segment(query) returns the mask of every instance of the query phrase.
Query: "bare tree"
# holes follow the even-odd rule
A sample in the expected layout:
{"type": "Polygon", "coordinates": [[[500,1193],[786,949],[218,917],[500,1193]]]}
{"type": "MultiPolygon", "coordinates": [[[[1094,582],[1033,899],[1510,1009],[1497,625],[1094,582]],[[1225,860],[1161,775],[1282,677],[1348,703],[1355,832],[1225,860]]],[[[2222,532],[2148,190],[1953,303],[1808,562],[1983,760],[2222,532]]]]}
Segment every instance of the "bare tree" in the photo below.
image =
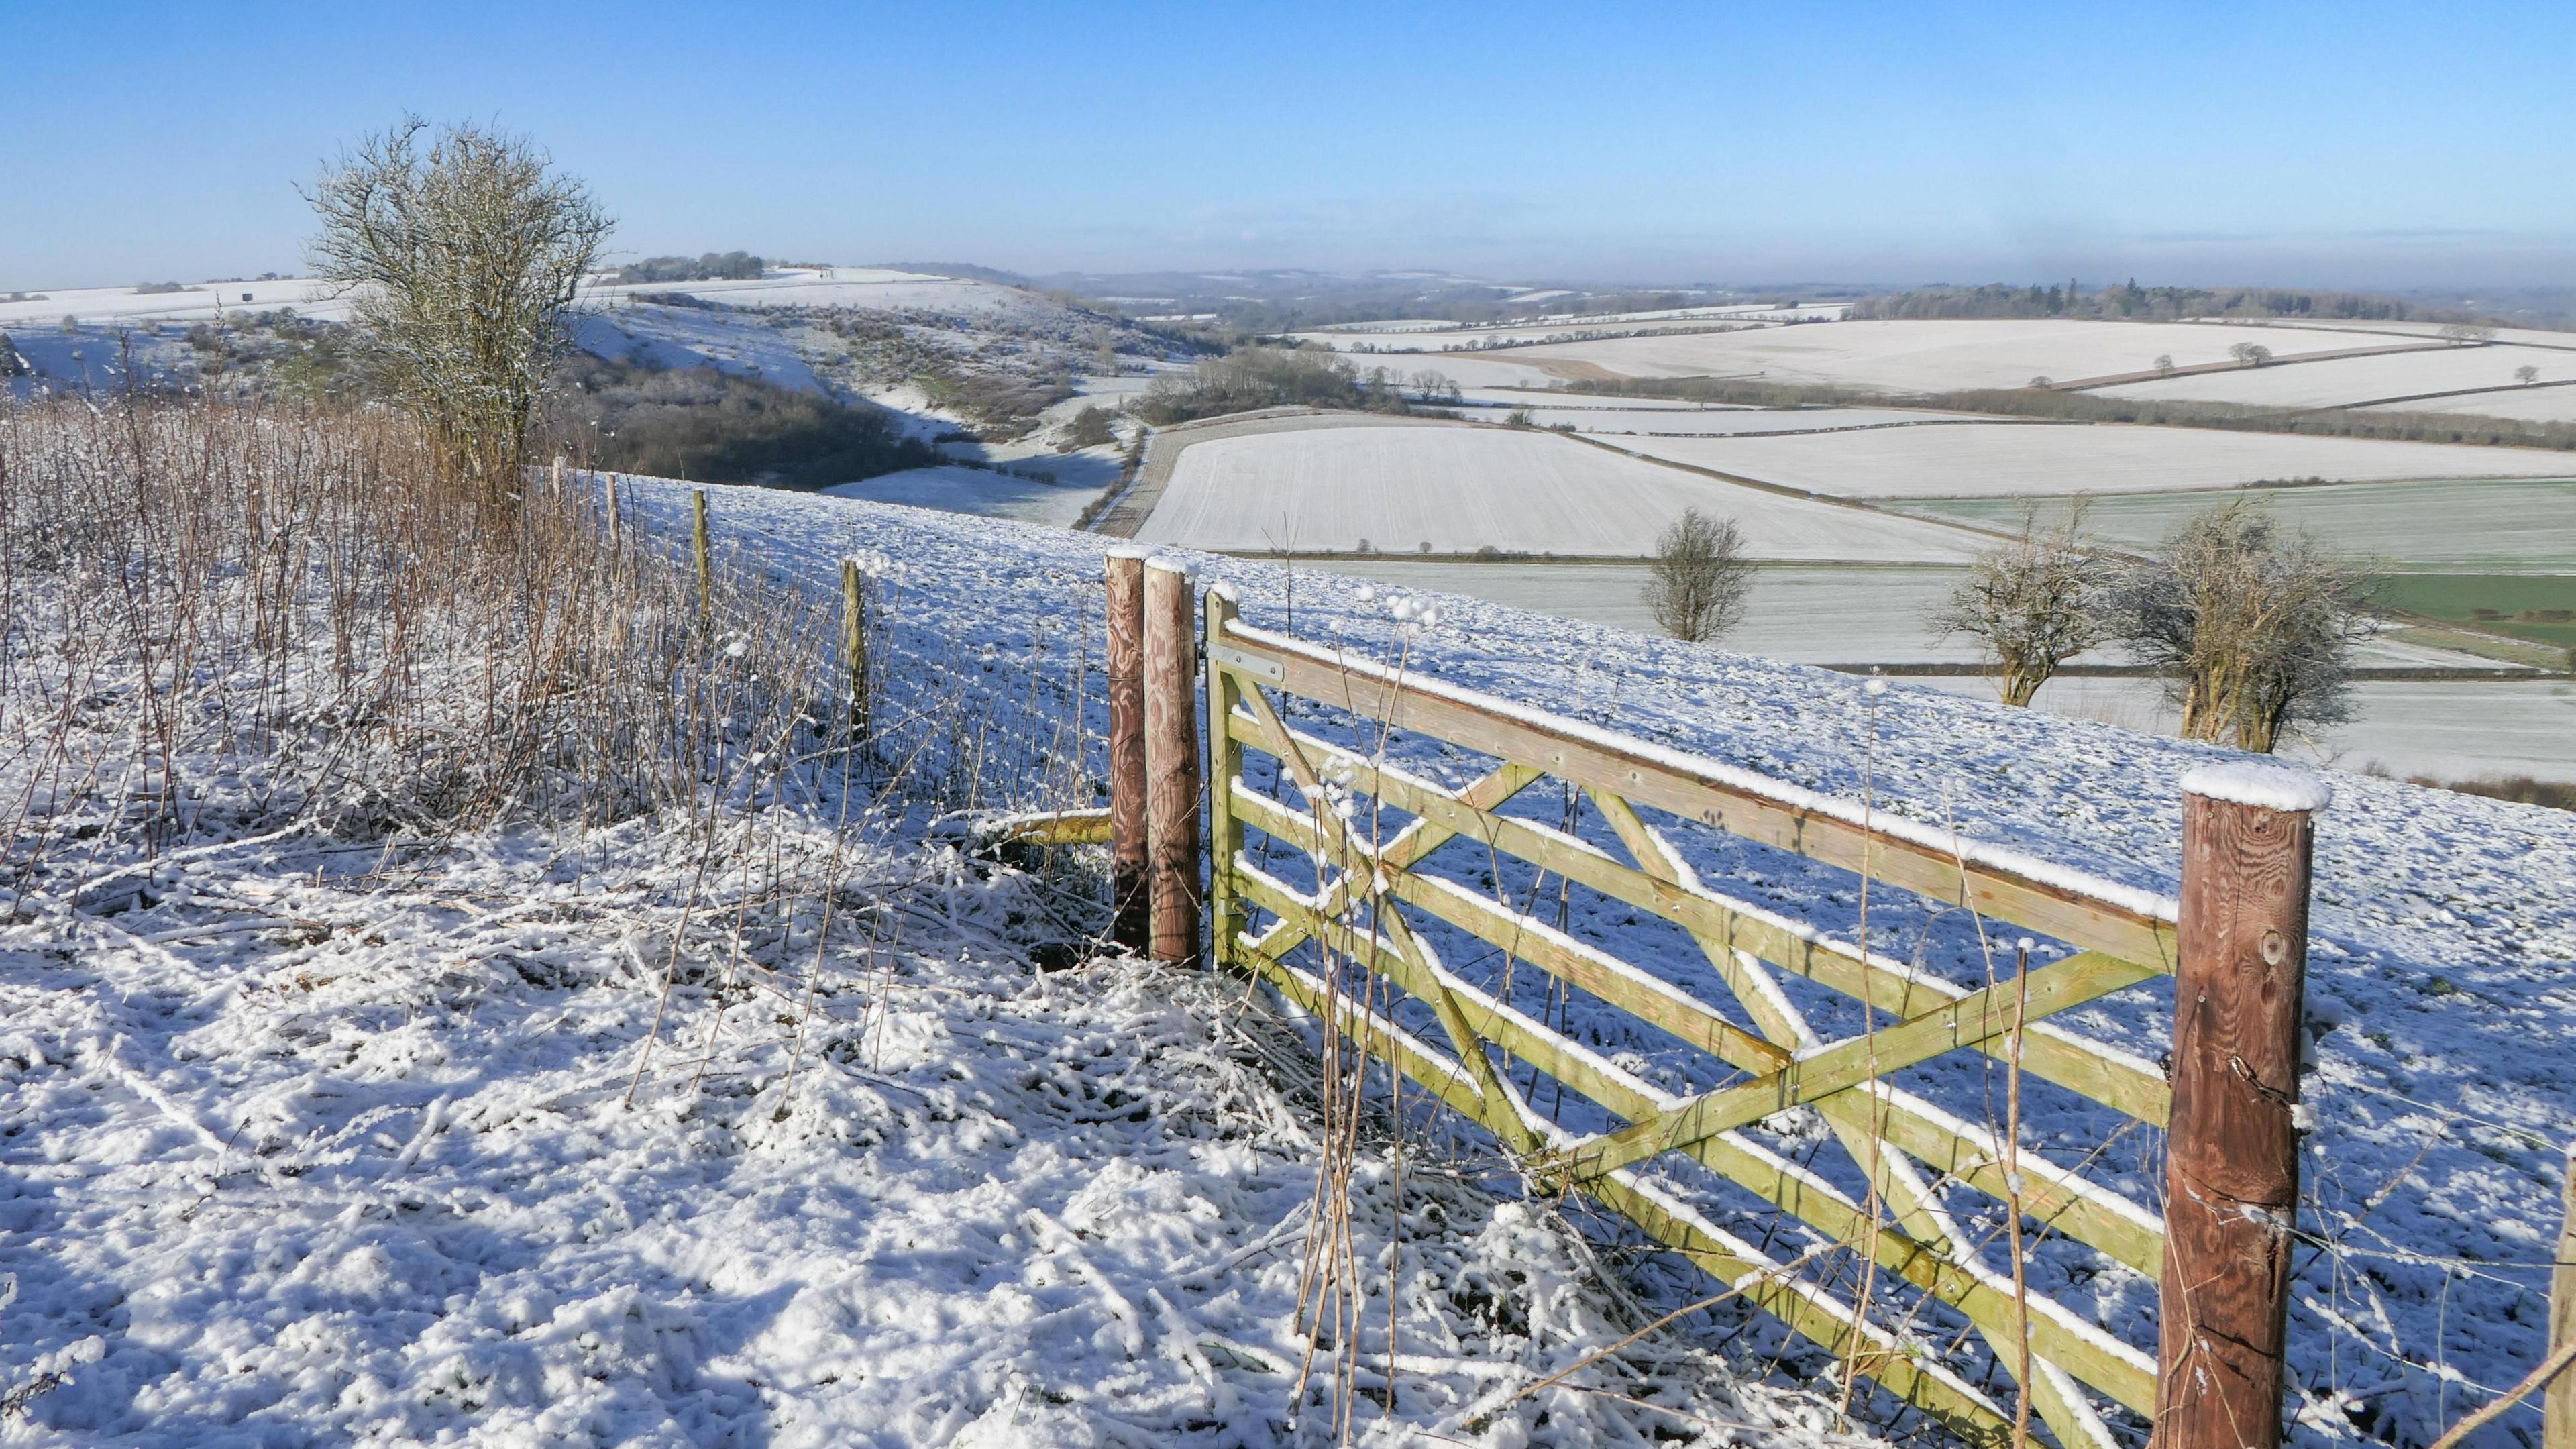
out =
{"type": "Polygon", "coordinates": [[[2056,528],[2042,528],[2036,502],[2024,505],[2019,539],[1981,555],[1952,594],[1927,620],[1944,637],[1963,634],[1977,638],[1998,678],[2004,704],[2024,707],[2064,662],[2100,641],[2104,629],[2098,611],[2102,569],[2082,535],[2083,504],[2079,502],[2056,528]]]}
{"type": "Polygon", "coordinates": [[[2352,646],[2376,628],[2367,572],[2325,551],[2306,535],[2283,536],[2271,516],[2242,497],[2188,519],[2156,559],[2125,571],[2107,608],[2111,629],[2142,662],[2171,672],[2185,738],[2232,741],[2241,749],[2269,754],[2286,734],[2348,718],[2352,646]]]}
{"type": "Polygon", "coordinates": [[[2526,386],[2536,383],[2539,375],[2539,370],[2536,365],[2525,364],[2516,368],[2513,375],[2518,382],[2526,386]]]}
{"type": "Polygon", "coordinates": [[[567,344],[566,314],[613,225],[578,182],[553,172],[550,158],[525,138],[466,124],[430,131],[416,116],[366,138],[325,168],[306,197],[322,223],[308,253],[317,271],[351,299],[370,360],[453,466],[479,480],[496,503],[516,492],[528,424],[554,363],[567,344]]]}
{"type": "Polygon", "coordinates": [[[2269,362],[2273,355],[2268,347],[2251,343],[2238,343],[2229,347],[2229,356],[2252,367],[2259,367],[2269,362]]]}
{"type": "Polygon", "coordinates": [[[2154,367],[2158,372],[2169,374],[2175,370],[2174,360],[2171,354],[2159,354],[2154,361],[2154,367]]]}
{"type": "Polygon", "coordinates": [[[1742,556],[1743,542],[1740,528],[1733,519],[1711,519],[1694,508],[1688,509],[1659,535],[1643,598],[1658,625],[1675,638],[1690,642],[1707,642],[1716,639],[1740,619],[1753,565],[1742,556]]]}

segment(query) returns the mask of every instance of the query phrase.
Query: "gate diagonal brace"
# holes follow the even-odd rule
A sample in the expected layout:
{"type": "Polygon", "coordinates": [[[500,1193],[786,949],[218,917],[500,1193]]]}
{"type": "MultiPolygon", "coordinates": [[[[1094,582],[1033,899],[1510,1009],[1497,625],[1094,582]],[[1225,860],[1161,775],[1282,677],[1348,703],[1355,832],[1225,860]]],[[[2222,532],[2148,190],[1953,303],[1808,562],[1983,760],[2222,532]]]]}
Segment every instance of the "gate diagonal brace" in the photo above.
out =
{"type": "Polygon", "coordinates": [[[2025,1005],[2017,999],[2025,989],[2020,980],[1980,989],[1951,1004],[1857,1038],[1848,1039],[1755,1080],[1703,1094],[1677,1106],[1549,1155],[1536,1168],[1545,1180],[1580,1181],[1760,1120],[1777,1112],[1851,1090],[1890,1072],[2010,1033],[2016,1026],[2090,1001],[2158,974],[2155,969],[2088,951],[2028,974],[2025,1005]]]}

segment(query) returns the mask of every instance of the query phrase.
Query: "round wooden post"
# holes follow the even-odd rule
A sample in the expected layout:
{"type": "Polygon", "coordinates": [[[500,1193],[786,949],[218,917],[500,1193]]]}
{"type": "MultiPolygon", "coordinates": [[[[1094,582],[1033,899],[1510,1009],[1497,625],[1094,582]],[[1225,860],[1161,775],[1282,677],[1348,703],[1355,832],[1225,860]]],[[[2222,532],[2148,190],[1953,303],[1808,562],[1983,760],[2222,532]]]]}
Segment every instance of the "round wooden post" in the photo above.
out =
{"type": "Polygon", "coordinates": [[[2159,1400],[2152,1449],[2276,1449],[2281,1440],[2287,1306],[2298,1187],[2297,1097],[2313,820],[2331,795],[2315,778],[2279,767],[2248,764],[2207,768],[2186,778],[2166,1202],[2167,1247],[2162,1271],[2159,1400]]]}
{"type": "Polygon", "coordinates": [[[711,554],[709,531],[707,494],[702,488],[692,493],[693,533],[693,551],[698,583],[701,620],[710,620],[712,615],[711,554]]]}
{"type": "Polygon", "coordinates": [[[1180,566],[1158,559],[1145,565],[1145,719],[1151,924],[1149,954],[1152,959],[1182,966],[1200,963],[1200,749],[1195,662],[1195,611],[1191,577],[1180,566]]]}
{"type": "Polygon", "coordinates": [[[1150,893],[1147,868],[1148,842],[1144,682],[1144,552],[1132,549],[1111,551],[1105,565],[1107,631],[1106,672],[1109,713],[1109,778],[1111,802],[1111,942],[1141,956],[1150,948],[1150,893]]]}
{"type": "Polygon", "coordinates": [[[852,741],[865,742],[869,733],[869,659],[862,574],[855,559],[844,559],[842,574],[843,607],[842,648],[848,695],[848,721],[852,741]]]}

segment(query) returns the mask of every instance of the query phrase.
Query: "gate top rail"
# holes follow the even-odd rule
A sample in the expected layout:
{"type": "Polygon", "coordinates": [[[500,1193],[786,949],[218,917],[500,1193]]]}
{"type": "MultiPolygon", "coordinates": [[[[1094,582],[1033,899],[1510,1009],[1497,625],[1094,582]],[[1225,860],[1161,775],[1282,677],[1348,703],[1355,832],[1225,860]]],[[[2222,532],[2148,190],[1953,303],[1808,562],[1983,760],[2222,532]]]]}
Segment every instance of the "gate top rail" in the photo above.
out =
{"type": "Polygon", "coordinates": [[[1940,900],[1954,902],[2080,947],[2168,972],[2175,966],[2178,904],[2172,897],[2110,881],[1765,776],[1428,677],[1390,669],[1378,661],[1229,620],[1209,647],[1212,662],[1285,691],[1502,758],[1542,767],[1551,775],[1940,900]]]}

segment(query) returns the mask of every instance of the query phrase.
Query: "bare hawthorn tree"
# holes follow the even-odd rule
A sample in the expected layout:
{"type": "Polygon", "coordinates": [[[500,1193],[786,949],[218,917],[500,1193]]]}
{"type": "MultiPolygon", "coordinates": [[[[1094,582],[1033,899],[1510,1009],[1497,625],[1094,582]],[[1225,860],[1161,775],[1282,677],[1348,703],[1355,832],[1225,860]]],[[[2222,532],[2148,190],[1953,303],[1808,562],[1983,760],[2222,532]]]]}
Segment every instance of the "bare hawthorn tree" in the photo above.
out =
{"type": "Polygon", "coordinates": [[[408,117],[386,131],[363,139],[324,168],[306,197],[322,226],[309,248],[310,263],[350,299],[369,361],[389,388],[417,418],[449,464],[480,483],[496,504],[516,493],[528,422],[568,338],[566,317],[613,224],[579,182],[554,172],[550,158],[526,138],[467,123],[432,131],[419,117],[408,117]]]}
{"type": "Polygon", "coordinates": [[[2538,380],[2539,370],[2536,365],[2524,364],[2516,368],[2513,374],[2517,382],[2525,386],[2533,385],[2538,380]]]}
{"type": "Polygon", "coordinates": [[[2271,516],[2241,497],[2187,520],[2157,558],[2123,572],[2106,609],[2111,630],[2145,663],[2169,671],[2185,738],[2232,741],[2240,749],[2269,754],[2286,735],[2348,718],[2352,646],[2377,627],[2368,572],[2326,551],[2305,535],[2284,536],[2271,516]]]}
{"type": "Polygon", "coordinates": [[[2273,355],[2268,347],[2251,343],[2236,343],[2228,349],[2231,357],[2251,367],[2261,367],[2270,361],[2273,355]]]}
{"type": "Polygon", "coordinates": [[[2024,505],[2018,539],[1981,555],[1949,598],[1932,612],[1927,621],[1944,637],[1963,634],[1977,638],[1997,678],[2003,703],[2024,707],[2065,661],[2093,646],[2104,637],[2099,608],[2103,577],[2100,563],[2082,535],[2083,504],[2079,501],[2056,527],[2042,527],[2036,502],[2024,505]]]}
{"type": "Polygon", "coordinates": [[[1751,578],[1752,564],[1744,557],[1741,531],[1734,519],[1712,519],[1695,509],[1688,509],[1659,535],[1643,597],[1658,626],[1674,637],[1689,642],[1708,642],[1720,636],[1740,619],[1751,578]]]}

